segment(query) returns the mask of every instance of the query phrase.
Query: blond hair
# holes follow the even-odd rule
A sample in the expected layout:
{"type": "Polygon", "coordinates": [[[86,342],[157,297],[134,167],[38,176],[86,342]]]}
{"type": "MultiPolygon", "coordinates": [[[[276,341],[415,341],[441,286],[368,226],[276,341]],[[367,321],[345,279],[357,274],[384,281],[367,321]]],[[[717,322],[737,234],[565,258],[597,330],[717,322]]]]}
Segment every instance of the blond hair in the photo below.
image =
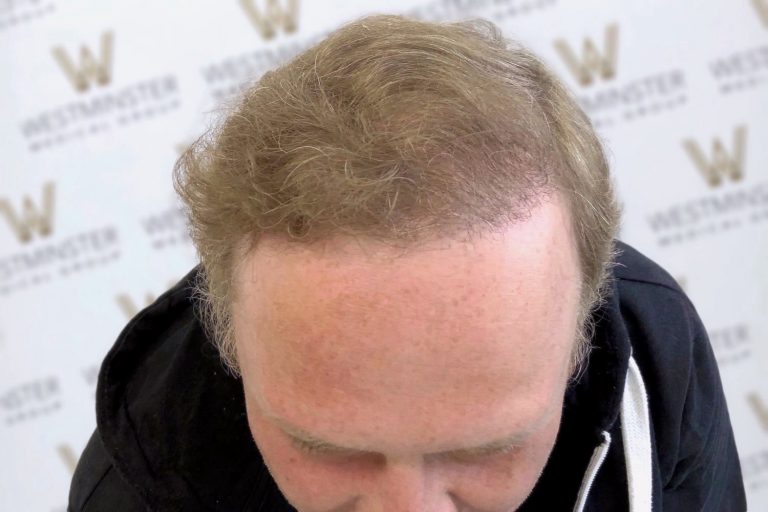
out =
{"type": "Polygon", "coordinates": [[[603,150],[589,120],[556,77],[527,49],[503,38],[498,28],[486,19],[451,23],[429,23],[398,16],[369,16],[348,24],[278,68],[265,74],[228,109],[222,121],[199,139],[181,156],[174,170],[174,185],[186,207],[191,233],[203,267],[197,293],[202,321],[225,363],[235,374],[239,374],[231,318],[234,268],[264,233],[280,234],[286,241],[307,244],[343,235],[407,247],[432,238],[480,235],[524,219],[543,198],[555,191],[566,199],[572,222],[582,278],[580,326],[572,360],[576,369],[588,353],[591,330],[590,313],[604,298],[620,215],[603,150]]]}

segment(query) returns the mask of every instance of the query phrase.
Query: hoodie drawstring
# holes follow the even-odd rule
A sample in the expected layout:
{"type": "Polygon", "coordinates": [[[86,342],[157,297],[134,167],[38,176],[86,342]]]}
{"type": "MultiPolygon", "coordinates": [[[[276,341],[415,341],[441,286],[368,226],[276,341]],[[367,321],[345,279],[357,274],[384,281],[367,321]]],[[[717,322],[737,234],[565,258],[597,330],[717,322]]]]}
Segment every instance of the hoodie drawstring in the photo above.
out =
{"type": "Polygon", "coordinates": [[[650,512],[652,508],[652,484],[651,431],[647,393],[640,371],[634,359],[630,358],[626,382],[620,411],[622,428],[622,435],[627,472],[630,512],[650,512]]]}
{"type": "Polygon", "coordinates": [[[574,508],[574,512],[583,512],[590,489],[597,474],[604,461],[611,444],[611,435],[606,431],[602,432],[603,441],[594,451],[589,463],[579,491],[577,500],[574,508]]]}
{"type": "MultiPolygon", "coordinates": [[[[622,437],[627,474],[629,507],[630,512],[652,512],[652,471],[651,448],[651,429],[647,393],[642,376],[634,358],[630,357],[620,411],[622,437]]],[[[598,472],[604,461],[611,444],[611,437],[608,431],[602,432],[603,441],[594,451],[583,479],[574,508],[574,512],[583,512],[591,487],[598,472]]]]}

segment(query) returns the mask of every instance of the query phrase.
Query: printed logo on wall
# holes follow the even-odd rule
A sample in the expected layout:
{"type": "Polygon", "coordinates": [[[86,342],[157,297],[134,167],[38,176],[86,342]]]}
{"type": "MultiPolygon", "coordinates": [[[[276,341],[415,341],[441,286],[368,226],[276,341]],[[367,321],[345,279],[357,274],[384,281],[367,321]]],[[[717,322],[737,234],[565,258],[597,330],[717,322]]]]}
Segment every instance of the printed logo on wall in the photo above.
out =
{"type": "MultiPolygon", "coordinates": [[[[265,72],[281,64],[325,37],[328,32],[313,33],[307,40],[298,40],[291,38],[279,45],[271,45],[204,65],[201,70],[205,81],[209,88],[212,99],[217,103],[239,93],[245,85],[257,79],[265,72]]],[[[286,37],[297,32],[300,13],[299,0],[266,0],[266,10],[256,6],[264,3],[257,0],[239,0],[245,15],[265,41],[274,38],[281,27],[286,37]]]]}
{"type": "Polygon", "coordinates": [[[687,101],[685,78],[683,69],[674,69],[625,81],[618,81],[619,40],[619,27],[617,23],[610,23],[605,27],[600,46],[591,36],[583,39],[580,52],[574,51],[574,46],[562,38],[554,41],[554,47],[556,52],[568,71],[582,91],[577,97],[581,106],[591,119],[596,128],[607,128],[622,122],[628,122],[655,115],[677,108],[687,101]]]}
{"type": "Polygon", "coordinates": [[[741,460],[742,471],[746,487],[748,492],[755,491],[768,486],[768,448],[752,453],[742,457],[741,460]]]}
{"type": "Polygon", "coordinates": [[[692,139],[683,140],[683,147],[710,187],[719,187],[723,182],[723,176],[733,181],[741,181],[744,176],[743,167],[747,133],[746,126],[740,125],[734,130],[732,152],[726,149],[720,138],[715,138],[712,145],[712,159],[707,158],[698,143],[692,139]]]}
{"type": "Polygon", "coordinates": [[[62,238],[53,235],[55,195],[54,183],[47,182],[43,187],[42,200],[37,204],[28,196],[23,197],[20,212],[8,198],[0,198],[0,215],[5,221],[22,246],[30,246],[14,253],[0,255],[0,296],[50,282],[54,278],[74,274],[113,262],[119,258],[120,252],[117,231],[112,225],[88,231],[73,234],[62,238]]]}
{"type": "Polygon", "coordinates": [[[285,0],[287,6],[283,7],[281,0],[266,0],[266,8],[263,10],[257,6],[257,0],[240,0],[240,4],[243,10],[251,22],[265,40],[273,39],[277,33],[277,27],[281,28],[287,33],[292,33],[296,31],[298,26],[298,0],[285,0]]]}
{"type": "Polygon", "coordinates": [[[581,57],[576,54],[569,43],[563,39],[556,40],[554,44],[556,50],[578,83],[583,87],[590,86],[595,80],[595,76],[599,76],[603,80],[610,80],[616,76],[618,53],[618,26],[615,22],[605,27],[604,42],[602,51],[598,49],[596,45],[589,36],[584,39],[582,47],[581,57]]]}
{"type": "Polygon", "coordinates": [[[768,407],[762,399],[762,397],[756,392],[748,393],[747,400],[759,422],[765,431],[768,432],[768,407]]]}
{"type": "Polygon", "coordinates": [[[502,23],[513,18],[530,15],[556,6],[560,0],[432,0],[407,11],[405,15],[427,21],[438,21],[455,20],[460,18],[477,17],[485,18],[498,23],[502,23]]]}
{"type": "MultiPolygon", "coordinates": [[[[129,294],[125,293],[118,294],[115,299],[118,305],[128,320],[132,319],[142,309],[152,304],[156,300],[158,296],[150,292],[147,292],[144,297],[144,303],[140,306],[136,304],[129,294]]],[[[172,279],[167,282],[166,290],[172,288],[180,279],[172,279]]]]}
{"type": "Polygon", "coordinates": [[[171,248],[183,248],[187,249],[192,248],[192,242],[187,229],[187,219],[183,211],[177,207],[173,206],[162,211],[148,215],[140,220],[144,231],[153,249],[160,250],[171,248]]]}
{"type": "Polygon", "coordinates": [[[80,47],[80,55],[79,64],[75,63],[63,46],[58,46],[52,49],[53,56],[76,91],[83,93],[87,91],[93,83],[103,86],[108,85],[111,79],[113,52],[113,32],[107,31],[102,34],[100,40],[99,59],[95,58],[89,47],[84,45],[80,47]]]}
{"type": "Polygon", "coordinates": [[[116,128],[125,128],[137,123],[155,119],[177,109],[180,105],[180,97],[176,76],[169,75],[141,80],[116,89],[113,73],[115,54],[114,32],[106,31],[101,34],[98,51],[86,45],[80,46],[79,55],[75,56],[62,45],[52,48],[53,59],[60,69],[62,75],[80,97],[76,100],[49,107],[20,121],[20,131],[27,141],[29,150],[34,152],[62,145],[79,142],[87,138],[104,134],[116,128]]]}
{"type": "Polygon", "coordinates": [[[156,296],[148,292],[145,295],[143,304],[140,308],[133,300],[130,295],[125,293],[117,295],[115,299],[118,305],[128,320],[132,319],[139,312],[141,308],[148,306],[156,300],[156,296]]]}
{"type": "Polygon", "coordinates": [[[79,456],[77,456],[71,446],[67,444],[61,444],[57,446],[57,452],[60,458],[69,471],[69,472],[73,474],[76,468],[78,462],[79,456]]]}
{"type": "Polygon", "coordinates": [[[11,426],[28,421],[32,421],[38,418],[49,415],[61,409],[61,392],[58,377],[52,375],[15,386],[0,395],[0,413],[6,425],[11,426]]]}
{"type": "Polygon", "coordinates": [[[750,359],[753,355],[749,326],[744,323],[738,323],[708,330],[708,335],[718,366],[721,370],[734,364],[750,359]]]}
{"type": "Polygon", "coordinates": [[[747,126],[742,124],[734,128],[732,146],[728,149],[721,139],[715,138],[711,153],[706,152],[692,137],[683,141],[682,147],[697,174],[703,179],[714,193],[682,202],[651,213],[647,218],[651,231],[658,236],[657,243],[662,246],[688,242],[706,236],[720,234],[749,225],[765,223],[768,219],[768,181],[746,184],[747,164],[747,126]]]}
{"type": "MultiPolygon", "coordinates": [[[[726,95],[735,94],[759,89],[765,82],[765,75],[768,70],[768,45],[763,44],[744,48],[731,49],[727,54],[714,58],[709,64],[709,70],[721,94],[726,95]]],[[[765,0],[765,20],[768,24],[768,0],[765,0]]]]}
{"type": "Polygon", "coordinates": [[[49,0],[3,0],[0,4],[0,31],[21,25],[33,22],[50,14],[56,11],[55,4],[49,0]]]}
{"type": "Polygon", "coordinates": [[[97,382],[99,373],[101,366],[101,359],[99,362],[86,365],[80,369],[80,376],[84,382],[91,392],[91,397],[94,401],[96,397],[95,395],[97,382]]]}
{"type": "Polygon", "coordinates": [[[0,212],[20,243],[29,243],[33,237],[33,232],[42,237],[47,237],[52,233],[53,225],[55,195],[55,187],[53,182],[48,182],[43,185],[41,205],[40,209],[29,196],[23,196],[22,201],[21,213],[17,213],[7,198],[0,198],[0,212]]]}
{"type": "Polygon", "coordinates": [[[762,21],[764,25],[768,28],[768,0],[752,0],[753,5],[758,15],[762,21]]]}

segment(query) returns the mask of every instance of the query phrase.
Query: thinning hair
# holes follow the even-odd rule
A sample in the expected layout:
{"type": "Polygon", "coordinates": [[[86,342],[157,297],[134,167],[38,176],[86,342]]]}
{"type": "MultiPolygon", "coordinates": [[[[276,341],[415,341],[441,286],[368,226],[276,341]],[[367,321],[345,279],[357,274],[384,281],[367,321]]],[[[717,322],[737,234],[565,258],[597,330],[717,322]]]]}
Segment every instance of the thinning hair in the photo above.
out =
{"type": "Polygon", "coordinates": [[[174,170],[174,185],[185,206],[192,236],[202,267],[196,295],[202,322],[231,372],[239,374],[231,315],[236,267],[265,233],[276,234],[290,243],[311,244],[341,235],[408,248],[430,239],[480,236],[525,219],[542,200],[554,193],[561,195],[569,211],[581,272],[579,329],[571,360],[577,370],[588,353],[592,331],[591,313],[605,296],[620,214],[603,149],[591,123],[559,80],[529,50],[503,37],[497,27],[486,19],[437,24],[398,16],[382,15],[366,17],[345,25],[283,65],[264,74],[226,109],[224,117],[181,155],[174,170]]]}

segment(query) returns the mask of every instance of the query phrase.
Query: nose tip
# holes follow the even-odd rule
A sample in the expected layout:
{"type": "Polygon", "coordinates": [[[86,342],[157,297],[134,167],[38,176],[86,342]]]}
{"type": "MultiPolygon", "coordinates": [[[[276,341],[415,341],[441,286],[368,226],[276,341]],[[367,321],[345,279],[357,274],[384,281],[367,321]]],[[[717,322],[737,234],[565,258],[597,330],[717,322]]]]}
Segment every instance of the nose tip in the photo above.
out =
{"type": "Polygon", "coordinates": [[[480,512],[470,507],[463,505],[450,494],[427,496],[426,498],[414,500],[401,499],[391,499],[391,497],[386,497],[378,499],[375,504],[369,502],[369,506],[363,506],[361,501],[356,500],[351,507],[332,511],[335,512],[480,512]]]}
{"type": "MultiPolygon", "coordinates": [[[[420,459],[402,459],[394,460],[382,457],[383,462],[379,466],[375,477],[366,478],[367,482],[359,490],[360,494],[329,512],[491,512],[491,509],[473,507],[456,495],[455,489],[449,479],[443,478],[438,468],[420,459]]],[[[516,506],[512,508],[504,508],[504,512],[515,512],[516,506]]],[[[493,508],[493,512],[500,512],[501,509],[493,508]]]]}
{"type": "Polygon", "coordinates": [[[356,512],[359,510],[358,505],[360,501],[360,497],[358,496],[338,507],[328,512],[356,512]]]}
{"type": "MultiPolygon", "coordinates": [[[[414,504],[402,503],[399,505],[384,499],[380,499],[374,503],[369,502],[365,503],[361,502],[359,497],[352,502],[347,503],[343,508],[335,509],[331,512],[488,512],[471,506],[462,500],[452,492],[448,491],[442,495],[438,495],[434,498],[426,497],[421,504],[414,504]]],[[[518,509],[516,507],[511,509],[506,510],[506,512],[513,512],[518,509]]]]}

